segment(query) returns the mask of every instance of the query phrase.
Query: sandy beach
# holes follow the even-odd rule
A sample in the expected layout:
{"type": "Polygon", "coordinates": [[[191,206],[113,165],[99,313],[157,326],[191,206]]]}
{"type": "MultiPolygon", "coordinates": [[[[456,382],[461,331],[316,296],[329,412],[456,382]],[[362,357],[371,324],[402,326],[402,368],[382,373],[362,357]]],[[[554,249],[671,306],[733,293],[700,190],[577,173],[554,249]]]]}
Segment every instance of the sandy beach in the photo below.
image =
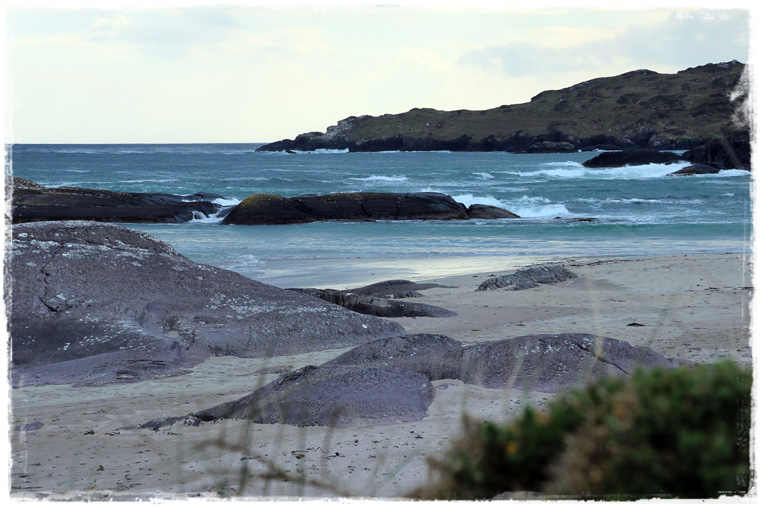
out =
{"type": "MultiPolygon", "coordinates": [[[[191,426],[175,426],[154,431],[135,427],[153,418],[190,413],[242,397],[284,373],[306,365],[319,365],[348,350],[344,349],[262,359],[213,357],[181,376],[141,382],[77,388],[65,385],[15,388],[11,392],[11,497],[22,499],[80,499],[179,498],[232,496],[259,497],[402,497],[428,479],[427,458],[441,457],[461,428],[463,413],[475,418],[505,421],[516,416],[528,403],[540,408],[555,395],[528,391],[489,389],[452,380],[435,380],[436,395],[425,419],[396,425],[336,429],[253,424],[237,420],[191,426]],[[288,476],[287,481],[266,477],[281,472],[288,476]]],[[[510,273],[513,265],[498,271],[442,272],[425,280],[442,286],[424,290],[414,301],[446,308],[459,314],[449,318],[395,318],[409,333],[440,333],[469,344],[540,333],[593,333],[649,347],[667,357],[706,363],[727,358],[751,367],[750,314],[752,268],[749,254],[709,254],[637,258],[556,260],[579,276],[575,280],[519,291],[475,291],[488,276],[510,273]]]]}

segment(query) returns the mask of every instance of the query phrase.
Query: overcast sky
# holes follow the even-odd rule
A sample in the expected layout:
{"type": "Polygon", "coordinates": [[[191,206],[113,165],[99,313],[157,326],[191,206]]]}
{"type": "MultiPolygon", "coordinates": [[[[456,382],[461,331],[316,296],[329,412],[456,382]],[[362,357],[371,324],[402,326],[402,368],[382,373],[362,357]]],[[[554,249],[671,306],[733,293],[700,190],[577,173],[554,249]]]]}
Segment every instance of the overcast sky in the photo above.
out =
{"type": "Polygon", "coordinates": [[[594,77],[611,76],[642,68],[669,73],[704,64],[734,60],[749,61],[750,32],[746,2],[704,2],[702,7],[687,8],[666,0],[634,9],[587,7],[568,2],[482,2],[434,3],[403,1],[395,6],[353,2],[290,2],[288,7],[268,7],[262,2],[233,1],[221,6],[190,1],[114,2],[40,2],[29,0],[5,5],[5,141],[9,143],[269,142],[311,131],[322,131],[346,116],[403,112],[417,106],[441,109],[483,109],[525,102],[543,90],[563,88],[594,77]]]}

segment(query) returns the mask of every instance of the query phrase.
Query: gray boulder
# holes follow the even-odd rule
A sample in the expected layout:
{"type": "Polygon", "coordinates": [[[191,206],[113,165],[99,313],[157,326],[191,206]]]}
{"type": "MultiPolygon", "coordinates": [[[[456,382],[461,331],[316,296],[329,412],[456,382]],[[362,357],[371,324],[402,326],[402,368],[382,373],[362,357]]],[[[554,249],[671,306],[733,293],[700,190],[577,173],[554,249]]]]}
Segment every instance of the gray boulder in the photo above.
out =
{"type": "Polygon", "coordinates": [[[341,427],[367,425],[385,425],[422,419],[434,397],[434,388],[428,379],[422,374],[390,368],[350,368],[306,366],[282,376],[273,382],[238,400],[226,403],[183,417],[159,418],[143,424],[141,428],[154,429],[173,424],[194,424],[198,421],[210,421],[220,419],[248,419],[255,423],[266,424],[281,423],[296,426],[322,426],[341,427]]]}
{"type": "Polygon", "coordinates": [[[439,361],[458,365],[457,378],[465,382],[492,388],[509,388],[552,393],[559,392],[605,377],[630,376],[639,368],[672,368],[682,365],[678,362],[668,359],[646,347],[636,347],[624,341],[588,334],[547,334],[531,335],[470,346],[463,349],[445,354],[439,361]]]}
{"type": "Polygon", "coordinates": [[[110,224],[79,221],[21,223],[12,227],[12,250],[6,269],[11,282],[8,302],[12,360],[11,374],[14,385],[69,383],[83,385],[136,380],[182,373],[184,368],[200,362],[210,355],[233,355],[243,357],[263,357],[345,347],[405,333],[399,324],[358,314],[316,298],[263,284],[229,271],[194,263],[147,234],[110,224]]]}
{"type": "Polygon", "coordinates": [[[507,290],[522,290],[536,287],[542,284],[548,284],[557,283],[578,277],[576,275],[562,266],[556,265],[541,265],[519,270],[512,274],[496,277],[492,277],[485,281],[478,287],[477,291],[493,290],[503,288],[507,290]]]}

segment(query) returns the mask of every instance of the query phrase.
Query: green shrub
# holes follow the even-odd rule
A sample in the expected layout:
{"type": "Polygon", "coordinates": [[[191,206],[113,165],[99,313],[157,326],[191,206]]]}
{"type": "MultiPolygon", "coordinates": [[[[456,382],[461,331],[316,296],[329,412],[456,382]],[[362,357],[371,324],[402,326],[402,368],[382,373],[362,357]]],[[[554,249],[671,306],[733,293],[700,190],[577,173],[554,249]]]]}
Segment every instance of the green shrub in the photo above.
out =
{"type": "Polygon", "coordinates": [[[500,493],[514,491],[534,491],[550,496],[595,497],[627,499],[653,497],[708,498],[746,493],[750,485],[749,436],[752,374],[730,362],[679,369],[638,371],[631,379],[605,379],[582,390],[569,391],[552,402],[544,415],[528,407],[516,421],[506,426],[466,421],[464,435],[440,461],[430,461],[437,477],[432,486],[414,495],[423,497],[462,499],[491,498],[500,493]]]}

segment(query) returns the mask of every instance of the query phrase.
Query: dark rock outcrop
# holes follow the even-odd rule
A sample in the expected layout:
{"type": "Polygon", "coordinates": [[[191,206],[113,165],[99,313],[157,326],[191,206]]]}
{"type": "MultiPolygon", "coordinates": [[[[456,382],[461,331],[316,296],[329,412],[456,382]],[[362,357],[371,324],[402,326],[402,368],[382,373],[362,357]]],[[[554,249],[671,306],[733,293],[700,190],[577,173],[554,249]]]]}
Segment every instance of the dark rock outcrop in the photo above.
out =
{"type": "Polygon", "coordinates": [[[721,168],[710,165],[704,164],[692,164],[670,174],[673,175],[683,175],[706,174],[716,174],[720,172],[721,168]]]}
{"type": "Polygon", "coordinates": [[[157,223],[162,222],[177,223],[211,215],[221,210],[222,206],[211,201],[223,197],[217,194],[205,193],[183,196],[161,193],[137,193],[67,187],[47,188],[19,178],[13,178],[11,185],[11,215],[13,223],[20,223],[38,221],[88,220],[108,222],[128,222],[132,223],[147,222],[157,223]]]}
{"type": "Polygon", "coordinates": [[[282,423],[300,426],[344,426],[389,424],[424,418],[434,395],[431,380],[453,379],[490,388],[530,390],[551,393],[563,391],[604,377],[632,375],[637,368],[670,368],[681,366],[678,362],[667,359],[646,347],[635,347],[623,341],[587,334],[531,335],[463,347],[460,342],[441,335],[419,334],[382,339],[358,346],[319,367],[307,366],[287,374],[246,396],[187,416],[158,418],[145,423],[140,427],[155,430],[172,424],[191,424],[228,418],[248,418],[257,423],[282,423]]]}
{"type": "Polygon", "coordinates": [[[442,286],[434,283],[418,283],[407,280],[389,280],[371,284],[363,287],[350,289],[343,291],[357,294],[382,297],[387,298],[396,298],[421,297],[419,291],[442,286]]]}
{"type": "Polygon", "coordinates": [[[343,193],[324,195],[309,195],[287,198],[279,195],[263,194],[253,194],[234,207],[224,219],[222,224],[243,224],[248,225],[302,223],[318,221],[426,220],[466,220],[470,218],[467,208],[447,195],[432,192],[414,193],[343,193]]]}
{"type": "Polygon", "coordinates": [[[507,210],[494,206],[479,204],[473,204],[468,207],[468,214],[471,219],[492,219],[515,218],[520,218],[519,216],[507,210]]]}
{"type": "Polygon", "coordinates": [[[477,291],[493,290],[503,288],[507,290],[522,290],[536,287],[540,284],[548,284],[557,283],[578,277],[578,276],[562,266],[556,265],[541,265],[519,270],[512,274],[496,277],[492,277],[485,281],[478,287],[477,291]]]}
{"type": "Polygon", "coordinates": [[[292,354],[350,346],[383,337],[403,334],[403,328],[395,323],[358,314],[314,298],[253,281],[236,273],[195,263],[176,253],[170,246],[143,233],[111,224],[81,221],[19,223],[12,228],[12,249],[6,267],[12,297],[9,319],[12,356],[12,376],[14,385],[57,383],[93,384],[135,380],[182,373],[184,367],[198,363],[212,354],[257,357],[292,354]]]}
{"type": "Polygon", "coordinates": [[[738,169],[751,170],[751,137],[749,132],[746,131],[728,136],[711,139],[704,144],[690,150],[683,154],[681,158],[694,164],[703,164],[721,169],[738,169]]]}
{"type": "Polygon", "coordinates": [[[452,317],[458,314],[447,309],[420,303],[416,303],[357,293],[328,289],[308,289],[287,289],[310,295],[340,306],[361,314],[387,318],[408,317],[452,317]]]}
{"type": "Polygon", "coordinates": [[[604,152],[591,159],[585,161],[582,165],[588,168],[613,168],[634,165],[659,164],[669,164],[677,162],[681,160],[678,154],[671,152],[663,152],[655,150],[631,150],[627,151],[604,152]]]}

